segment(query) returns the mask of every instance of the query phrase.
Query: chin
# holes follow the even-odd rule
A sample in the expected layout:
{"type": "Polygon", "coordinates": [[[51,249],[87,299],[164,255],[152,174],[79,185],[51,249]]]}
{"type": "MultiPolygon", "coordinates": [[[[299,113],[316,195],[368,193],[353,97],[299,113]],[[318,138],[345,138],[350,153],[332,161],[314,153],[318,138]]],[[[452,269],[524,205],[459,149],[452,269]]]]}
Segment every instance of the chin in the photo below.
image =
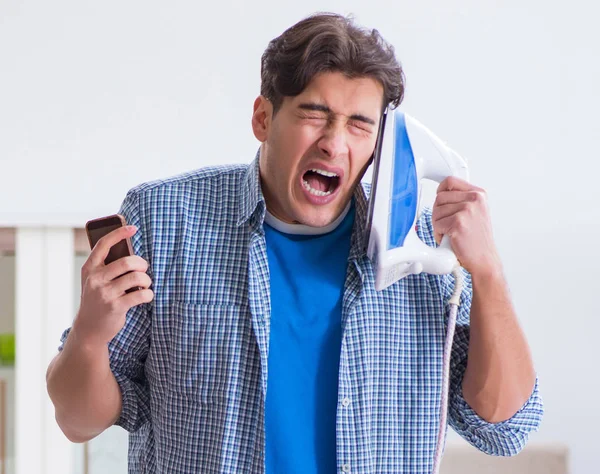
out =
{"type": "Polygon", "coordinates": [[[330,224],[334,221],[333,217],[329,218],[325,217],[319,217],[307,221],[305,224],[306,225],[317,228],[324,227],[330,224]]]}
{"type": "Polygon", "coordinates": [[[324,227],[332,223],[336,219],[340,212],[336,212],[335,210],[315,209],[311,209],[310,211],[303,213],[297,217],[301,217],[296,221],[302,224],[313,227],[324,227]]]}

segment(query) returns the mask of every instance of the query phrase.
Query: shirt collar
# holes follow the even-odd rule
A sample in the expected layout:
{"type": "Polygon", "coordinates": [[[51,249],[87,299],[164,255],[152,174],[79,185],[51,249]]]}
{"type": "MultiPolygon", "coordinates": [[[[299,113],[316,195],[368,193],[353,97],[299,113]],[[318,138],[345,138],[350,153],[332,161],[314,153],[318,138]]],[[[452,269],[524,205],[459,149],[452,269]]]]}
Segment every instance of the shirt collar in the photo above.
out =
{"type": "Polygon", "coordinates": [[[240,226],[253,219],[255,225],[262,226],[264,218],[266,207],[260,184],[260,172],[259,165],[260,151],[259,149],[253,162],[249,165],[247,170],[242,179],[239,197],[238,219],[235,225],[240,226]]]}
{"type": "Polygon", "coordinates": [[[349,260],[356,260],[366,255],[365,228],[368,205],[367,196],[370,189],[370,184],[363,183],[359,183],[355,190],[354,195],[356,211],[351,240],[351,245],[349,257],[349,260]]]}

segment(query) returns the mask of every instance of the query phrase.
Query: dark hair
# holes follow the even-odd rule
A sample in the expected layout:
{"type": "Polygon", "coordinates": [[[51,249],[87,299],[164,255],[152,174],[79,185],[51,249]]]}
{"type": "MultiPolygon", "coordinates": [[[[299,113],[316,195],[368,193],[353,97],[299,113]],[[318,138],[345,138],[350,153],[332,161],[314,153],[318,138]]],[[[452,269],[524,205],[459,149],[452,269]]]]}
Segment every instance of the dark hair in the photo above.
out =
{"type": "Polygon", "coordinates": [[[404,73],[395,55],[393,46],[384,40],[377,30],[369,30],[358,26],[349,18],[333,13],[317,13],[302,20],[291,27],[275,39],[271,40],[262,56],[261,65],[261,94],[272,102],[274,113],[278,110],[285,96],[295,96],[301,93],[313,78],[321,72],[341,72],[350,78],[371,77],[379,81],[384,89],[384,107],[389,104],[395,108],[402,102],[404,91],[404,73]]]}

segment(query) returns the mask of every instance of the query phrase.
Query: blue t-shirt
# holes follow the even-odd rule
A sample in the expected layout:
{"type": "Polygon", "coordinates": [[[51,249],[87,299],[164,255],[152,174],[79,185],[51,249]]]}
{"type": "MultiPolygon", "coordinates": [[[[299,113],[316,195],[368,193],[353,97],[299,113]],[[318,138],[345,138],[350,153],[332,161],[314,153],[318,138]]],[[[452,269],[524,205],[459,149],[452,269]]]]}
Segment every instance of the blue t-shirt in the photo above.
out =
{"type": "Polygon", "coordinates": [[[271,323],[268,362],[268,382],[265,419],[266,431],[266,474],[325,474],[336,472],[336,424],[338,376],[341,342],[341,322],[342,302],[354,216],[353,204],[328,229],[317,229],[324,233],[310,235],[316,230],[305,226],[285,224],[271,216],[266,219],[265,228],[271,287],[271,323]]]}

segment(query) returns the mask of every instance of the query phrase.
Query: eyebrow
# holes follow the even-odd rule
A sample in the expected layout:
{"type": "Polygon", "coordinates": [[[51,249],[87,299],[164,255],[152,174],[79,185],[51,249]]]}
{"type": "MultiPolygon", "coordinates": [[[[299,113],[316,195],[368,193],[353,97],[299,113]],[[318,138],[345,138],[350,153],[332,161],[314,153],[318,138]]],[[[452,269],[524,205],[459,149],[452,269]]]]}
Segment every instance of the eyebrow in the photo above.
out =
{"type": "MultiPolygon", "coordinates": [[[[322,112],[329,114],[331,114],[334,112],[327,106],[322,104],[312,103],[303,103],[299,104],[298,109],[322,112]]],[[[374,120],[361,114],[352,114],[349,118],[352,120],[360,121],[374,126],[376,123],[374,120]]]]}

